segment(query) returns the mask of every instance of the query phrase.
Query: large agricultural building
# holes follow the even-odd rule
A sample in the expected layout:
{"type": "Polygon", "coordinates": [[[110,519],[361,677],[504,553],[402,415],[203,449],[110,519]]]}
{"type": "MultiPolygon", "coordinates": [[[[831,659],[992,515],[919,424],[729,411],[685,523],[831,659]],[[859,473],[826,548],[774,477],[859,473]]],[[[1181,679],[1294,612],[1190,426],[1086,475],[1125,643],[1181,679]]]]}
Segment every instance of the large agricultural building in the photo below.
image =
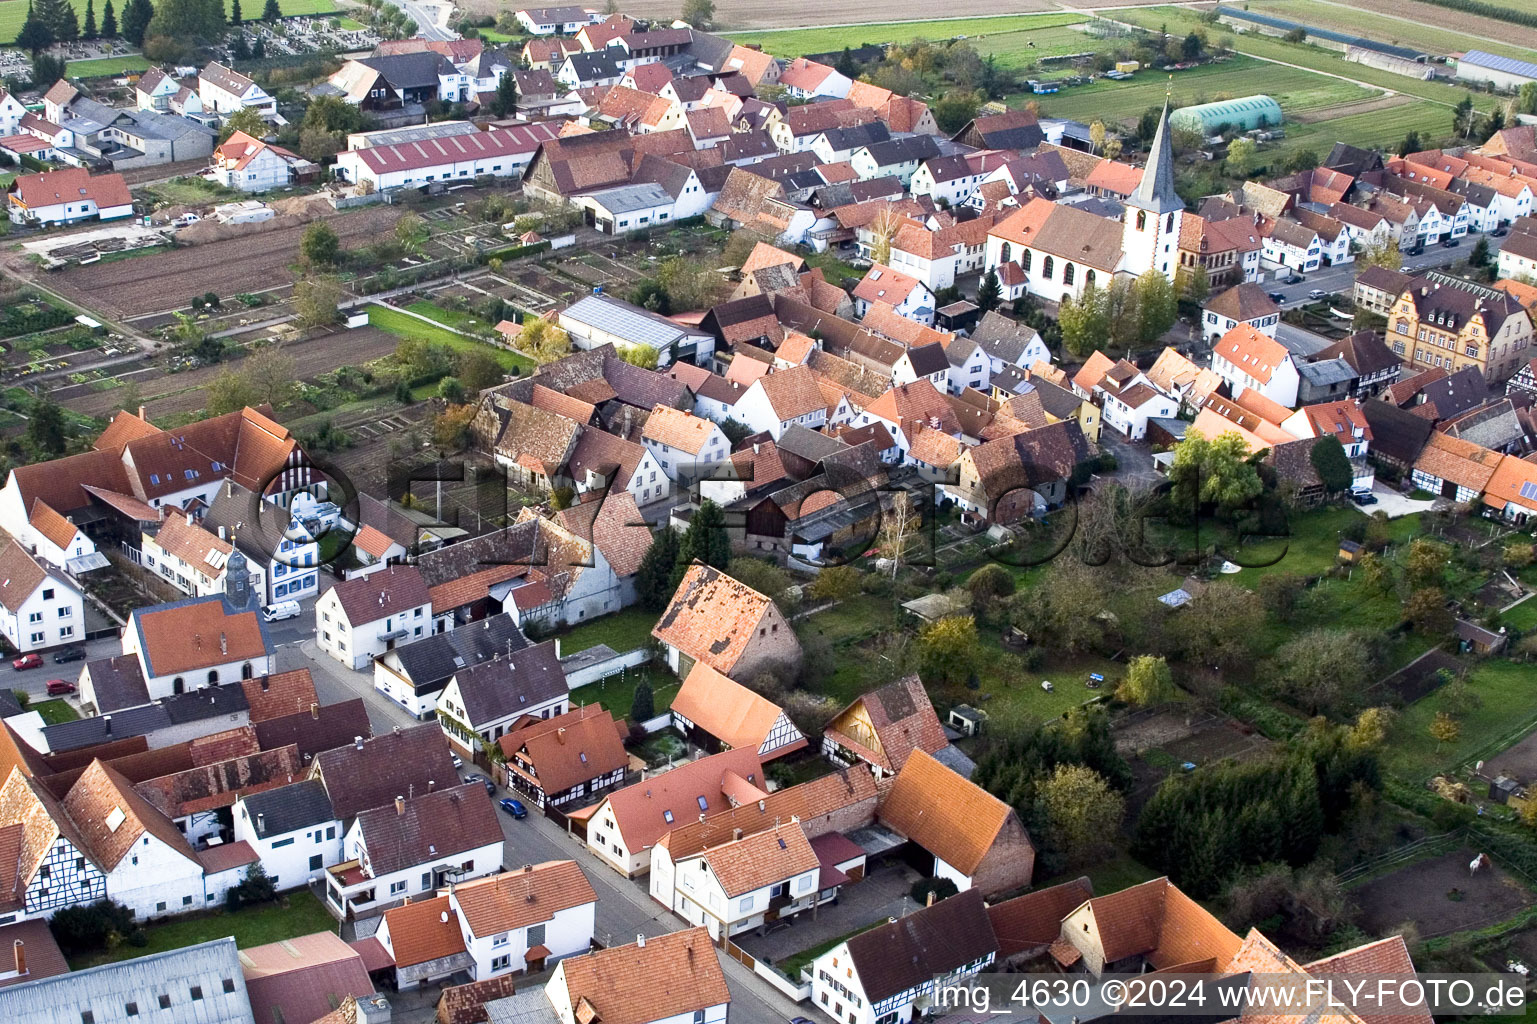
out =
{"type": "Polygon", "coordinates": [[[1345,47],[1345,60],[1389,72],[1423,80],[1429,80],[1435,76],[1435,66],[1428,63],[1412,60],[1383,53],[1377,50],[1353,45],[1345,47]]]}
{"type": "Polygon", "coordinates": [[[1268,95],[1259,94],[1235,99],[1194,105],[1177,109],[1169,115],[1170,126],[1197,130],[1207,137],[1226,129],[1245,131],[1260,128],[1279,126],[1283,120],[1282,110],[1278,102],[1268,95]]]}
{"type": "Polygon", "coordinates": [[[1424,52],[1371,39],[1319,27],[1257,11],[1225,5],[1216,8],[1219,22],[1242,31],[1251,31],[1270,36],[1283,37],[1299,28],[1304,32],[1306,41],[1324,47],[1342,51],[1351,46],[1372,50],[1391,56],[1414,61],[1425,61],[1429,57],[1424,52]]]}
{"type": "Polygon", "coordinates": [[[1470,50],[1457,61],[1456,78],[1463,81],[1482,84],[1488,82],[1500,89],[1516,89],[1529,82],[1537,82],[1537,64],[1492,54],[1478,50],[1470,50]]]}

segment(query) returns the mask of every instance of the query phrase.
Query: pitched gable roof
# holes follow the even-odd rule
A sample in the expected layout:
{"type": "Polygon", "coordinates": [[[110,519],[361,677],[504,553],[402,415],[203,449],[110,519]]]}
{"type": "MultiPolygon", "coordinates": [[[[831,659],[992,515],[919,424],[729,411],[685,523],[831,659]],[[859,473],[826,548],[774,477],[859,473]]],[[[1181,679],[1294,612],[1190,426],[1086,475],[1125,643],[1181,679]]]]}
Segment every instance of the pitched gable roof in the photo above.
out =
{"type": "Polygon", "coordinates": [[[667,609],[652,632],[653,636],[724,673],[729,673],[744,653],[756,630],[774,604],[770,599],[711,566],[696,563],[687,569],[667,609]]]}
{"type": "Polygon", "coordinates": [[[776,757],[806,747],[805,737],[769,751],[761,751],[783,710],[775,703],[701,662],[697,662],[690,671],[672,704],[672,710],[731,748],[747,747],[776,757]]]}
{"type": "Polygon", "coordinates": [[[920,749],[915,749],[909,756],[877,812],[880,821],[968,876],[975,872],[1014,812],[1009,806],[920,749]]]}
{"type": "Polygon", "coordinates": [[[998,950],[981,891],[973,888],[847,939],[847,946],[865,998],[875,1003],[951,973],[998,950]]]}
{"type": "Polygon", "coordinates": [[[757,749],[744,747],[726,751],[680,765],[645,780],[612,792],[599,805],[607,804],[628,849],[635,854],[653,845],[671,828],[729,808],[732,804],[725,791],[729,779],[745,781],[749,786],[763,787],[764,777],[757,749]]]}
{"type": "Polygon", "coordinates": [[[949,742],[927,693],[917,675],[908,675],[859,697],[833,719],[834,724],[857,708],[862,709],[862,718],[868,721],[879,747],[828,726],[828,734],[840,745],[849,746],[864,758],[890,772],[899,772],[914,751],[920,750],[930,754],[936,753],[949,742]]]}
{"type": "Polygon", "coordinates": [[[424,793],[405,800],[402,808],[386,805],[361,812],[357,819],[371,875],[379,877],[501,842],[504,838],[496,812],[478,781],[424,793]]]}
{"type": "Polygon", "coordinates": [[[701,926],[646,939],[644,943],[613,947],[565,960],[558,971],[564,977],[568,1000],[581,1024],[642,1024],[687,1014],[730,1002],[731,996],[708,932],[701,926]]]}
{"type": "Polygon", "coordinates": [[[145,834],[153,836],[173,851],[196,863],[197,859],[185,837],[167,817],[148,802],[115,770],[96,759],[84,772],[64,797],[63,807],[83,839],[92,858],[106,872],[112,871],[145,834]]]}

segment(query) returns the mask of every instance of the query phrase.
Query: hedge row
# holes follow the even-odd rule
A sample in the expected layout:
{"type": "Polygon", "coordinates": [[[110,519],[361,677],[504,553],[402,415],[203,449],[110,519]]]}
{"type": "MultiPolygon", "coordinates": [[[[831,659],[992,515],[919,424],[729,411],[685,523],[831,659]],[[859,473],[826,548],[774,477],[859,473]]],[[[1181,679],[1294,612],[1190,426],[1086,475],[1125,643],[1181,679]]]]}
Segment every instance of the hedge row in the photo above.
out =
{"type": "Polygon", "coordinates": [[[533,244],[512,246],[483,252],[480,256],[482,263],[488,263],[493,259],[510,260],[546,251],[552,247],[548,239],[533,244]]]}

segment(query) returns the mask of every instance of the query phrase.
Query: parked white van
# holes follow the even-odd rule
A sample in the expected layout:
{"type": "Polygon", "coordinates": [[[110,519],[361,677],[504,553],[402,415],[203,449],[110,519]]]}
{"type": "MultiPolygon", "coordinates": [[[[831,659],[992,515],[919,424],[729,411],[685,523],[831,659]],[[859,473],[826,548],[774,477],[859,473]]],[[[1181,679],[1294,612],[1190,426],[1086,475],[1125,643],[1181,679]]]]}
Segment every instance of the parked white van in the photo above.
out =
{"type": "Polygon", "coordinates": [[[262,615],[265,622],[273,622],[293,618],[300,615],[302,609],[298,601],[290,601],[277,602],[262,608],[262,615]]]}

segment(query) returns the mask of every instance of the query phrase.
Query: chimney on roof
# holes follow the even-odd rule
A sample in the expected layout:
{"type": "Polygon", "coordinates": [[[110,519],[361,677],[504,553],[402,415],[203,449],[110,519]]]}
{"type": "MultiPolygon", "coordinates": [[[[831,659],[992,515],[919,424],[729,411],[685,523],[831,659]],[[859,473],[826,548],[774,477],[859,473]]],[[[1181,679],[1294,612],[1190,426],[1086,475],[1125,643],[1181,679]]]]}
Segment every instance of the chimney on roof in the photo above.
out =
{"type": "Polygon", "coordinates": [[[105,734],[111,735],[111,715],[107,714],[102,716],[105,734]]]}
{"type": "Polygon", "coordinates": [[[559,744],[564,745],[566,741],[566,727],[559,727],[557,730],[557,740],[559,744]]]}
{"type": "Polygon", "coordinates": [[[319,716],[318,711],[319,706],[317,702],[312,702],[310,705],[310,712],[313,720],[318,720],[319,716]]]}
{"type": "Polygon", "coordinates": [[[427,787],[427,792],[431,793],[435,791],[435,780],[428,780],[427,787]]]}
{"type": "Polygon", "coordinates": [[[25,950],[25,942],[21,939],[15,939],[13,945],[15,968],[16,975],[25,976],[28,972],[25,950]]]}
{"type": "Polygon", "coordinates": [[[141,404],[138,408],[137,416],[141,419],[147,419],[146,407],[141,404]]]}
{"type": "Polygon", "coordinates": [[[217,529],[219,541],[223,541],[227,540],[227,528],[221,524],[217,529]]]}
{"type": "Polygon", "coordinates": [[[638,948],[644,948],[646,936],[642,933],[638,933],[636,944],[638,948]]]}
{"type": "Polygon", "coordinates": [[[533,865],[530,863],[526,863],[522,868],[522,870],[525,874],[533,872],[533,865]]]}
{"type": "Polygon", "coordinates": [[[265,675],[260,678],[261,691],[268,692],[270,685],[270,675],[265,675]]]}
{"type": "Polygon", "coordinates": [[[264,829],[264,813],[259,812],[256,816],[256,826],[259,835],[264,829]]]}
{"type": "Polygon", "coordinates": [[[363,737],[357,734],[354,738],[354,743],[355,749],[359,751],[363,750],[363,737]]]}
{"type": "Polygon", "coordinates": [[[743,830],[739,827],[733,829],[733,841],[737,841],[741,839],[743,835],[743,830]]]}
{"type": "Polygon", "coordinates": [[[405,806],[405,801],[404,797],[396,795],[394,803],[398,815],[403,815],[405,806]]]}

